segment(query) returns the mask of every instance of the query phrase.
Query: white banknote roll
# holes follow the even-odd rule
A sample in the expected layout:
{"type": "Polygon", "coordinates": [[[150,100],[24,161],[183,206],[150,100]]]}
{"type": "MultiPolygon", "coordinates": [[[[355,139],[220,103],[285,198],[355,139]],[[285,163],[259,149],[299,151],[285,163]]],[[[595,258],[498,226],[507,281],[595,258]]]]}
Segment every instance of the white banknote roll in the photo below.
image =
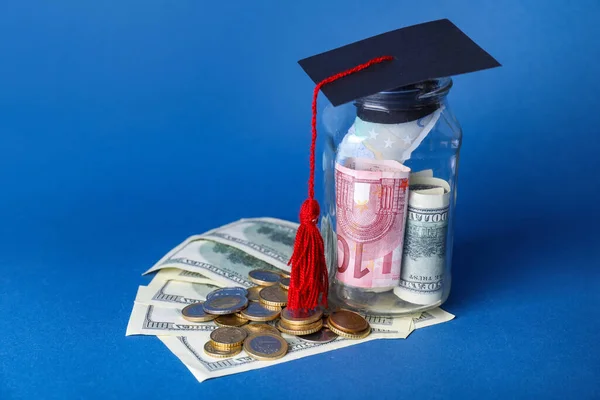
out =
{"type": "Polygon", "coordinates": [[[425,305],[433,304],[441,300],[443,293],[443,285],[446,261],[446,244],[450,191],[450,186],[446,181],[437,178],[417,176],[412,176],[410,180],[410,188],[400,283],[398,287],[394,288],[394,293],[403,300],[414,304],[425,305]]]}

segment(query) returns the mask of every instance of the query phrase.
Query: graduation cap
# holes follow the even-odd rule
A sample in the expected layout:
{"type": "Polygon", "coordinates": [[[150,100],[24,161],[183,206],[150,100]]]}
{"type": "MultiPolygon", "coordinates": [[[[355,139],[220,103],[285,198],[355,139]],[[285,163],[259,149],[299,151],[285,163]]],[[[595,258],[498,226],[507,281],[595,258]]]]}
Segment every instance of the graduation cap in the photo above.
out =
{"type": "Polygon", "coordinates": [[[297,233],[294,252],[290,261],[292,269],[288,300],[289,310],[310,309],[320,304],[327,305],[328,276],[325,263],[323,242],[317,226],[320,209],[314,197],[314,182],[316,130],[316,101],[320,90],[332,104],[336,106],[387,91],[391,91],[430,80],[482,70],[500,66],[498,62],[474,42],[449,20],[443,19],[391,31],[301,60],[299,64],[315,83],[312,108],[312,136],[308,198],[303,204],[300,211],[300,226],[297,233]]]}
{"type": "Polygon", "coordinates": [[[313,81],[317,84],[327,78],[378,57],[391,56],[393,59],[369,67],[359,73],[354,73],[323,86],[322,91],[331,103],[336,106],[370,95],[437,78],[447,77],[501,66],[496,60],[474,42],[448,19],[443,19],[391,31],[298,61],[300,65],[313,81]]]}

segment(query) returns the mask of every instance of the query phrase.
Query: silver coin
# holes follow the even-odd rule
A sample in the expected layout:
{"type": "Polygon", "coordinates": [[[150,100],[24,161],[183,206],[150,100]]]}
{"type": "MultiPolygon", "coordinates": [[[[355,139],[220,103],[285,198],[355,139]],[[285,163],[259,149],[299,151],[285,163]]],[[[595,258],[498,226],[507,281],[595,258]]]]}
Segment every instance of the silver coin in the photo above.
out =
{"type": "Polygon", "coordinates": [[[238,287],[227,287],[225,288],[219,288],[215,290],[212,291],[205,296],[207,300],[213,298],[211,297],[220,296],[247,296],[248,291],[244,288],[238,287]]]}
{"type": "Polygon", "coordinates": [[[248,300],[245,296],[235,295],[214,296],[203,303],[203,308],[206,313],[217,315],[232,314],[239,311],[243,310],[248,305],[248,300]]]}
{"type": "Polygon", "coordinates": [[[203,302],[196,303],[190,304],[181,310],[183,318],[191,322],[207,322],[212,320],[217,317],[214,315],[207,314],[204,310],[203,306],[203,302]]]}
{"type": "Polygon", "coordinates": [[[324,343],[328,343],[338,338],[338,335],[334,333],[328,328],[324,328],[319,331],[308,335],[298,336],[297,337],[302,340],[311,343],[318,343],[322,344],[324,343]]]}
{"type": "Polygon", "coordinates": [[[248,275],[251,281],[258,285],[267,286],[273,285],[278,283],[281,278],[281,275],[275,272],[266,270],[251,270],[248,275]]]}
{"type": "Polygon", "coordinates": [[[281,309],[277,307],[267,307],[263,305],[258,302],[250,302],[247,308],[241,312],[242,316],[247,319],[257,321],[267,321],[275,319],[280,315],[281,309]]]}

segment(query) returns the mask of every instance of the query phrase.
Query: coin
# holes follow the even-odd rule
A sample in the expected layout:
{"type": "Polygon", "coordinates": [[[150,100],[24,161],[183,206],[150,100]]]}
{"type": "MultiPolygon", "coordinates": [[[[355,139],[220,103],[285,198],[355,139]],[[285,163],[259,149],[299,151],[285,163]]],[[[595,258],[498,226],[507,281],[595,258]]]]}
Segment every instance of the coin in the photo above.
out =
{"type": "Polygon", "coordinates": [[[281,312],[281,319],[287,323],[293,325],[303,325],[313,323],[322,318],[323,312],[320,308],[315,309],[306,311],[301,310],[297,310],[293,311],[285,307],[281,312]]]}
{"type": "Polygon", "coordinates": [[[243,343],[244,339],[247,337],[247,333],[244,329],[237,327],[221,327],[211,332],[210,337],[216,347],[223,348],[229,348],[239,346],[243,343]]]}
{"type": "Polygon", "coordinates": [[[247,297],[250,302],[254,301],[258,302],[259,300],[259,292],[266,286],[256,286],[248,289],[247,297]]]}
{"type": "Polygon", "coordinates": [[[246,296],[248,292],[247,289],[239,287],[227,287],[225,288],[219,288],[215,290],[212,291],[206,295],[206,300],[213,298],[211,297],[220,296],[246,296]]]}
{"type": "Polygon", "coordinates": [[[301,335],[297,337],[304,341],[311,343],[328,343],[336,339],[339,336],[333,332],[329,328],[323,327],[322,329],[314,333],[306,335],[301,335]]]}
{"type": "Polygon", "coordinates": [[[358,332],[353,334],[342,331],[337,329],[333,326],[330,325],[329,328],[332,332],[340,336],[341,337],[349,339],[361,339],[365,338],[370,334],[371,330],[370,326],[365,330],[361,332],[358,332]]]}
{"type": "Polygon", "coordinates": [[[215,347],[212,341],[207,341],[204,346],[204,350],[206,354],[212,357],[221,358],[225,358],[234,356],[240,353],[243,347],[238,346],[227,349],[222,349],[215,347]]]}
{"type": "Polygon", "coordinates": [[[270,286],[265,288],[259,292],[259,301],[264,304],[271,306],[285,306],[287,303],[287,292],[277,285],[278,286],[270,286]]]}
{"type": "Polygon", "coordinates": [[[266,361],[278,359],[284,356],[288,350],[288,343],[280,335],[269,333],[262,333],[258,334],[253,334],[244,341],[243,347],[247,354],[253,358],[260,360],[266,361]]]}
{"type": "Polygon", "coordinates": [[[329,328],[333,327],[344,332],[351,334],[357,334],[364,331],[369,328],[369,324],[363,317],[356,313],[346,310],[341,310],[330,314],[328,321],[329,328]]]}
{"type": "Polygon", "coordinates": [[[314,328],[322,326],[322,320],[318,320],[309,324],[299,325],[290,324],[284,320],[280,320],[281,325],[285,328],[289,330],[298,330],[296,331],[309,329],[310,330],[314,329],[314,328]]]}
{"type": "Polygon", "coordinates": [[[223,296],[215,296],[205,301],[203,305],[204,310],[206,313],[219,315],[230,314],[234,313],[241,310],[245,308],[249,300],[245,296],[235,295],[225,295],[223,296]]]}
{"type": "Polygon", "coordinates": [[[215,319],[216,317],[215,315],[207,314],[204,310],[203,306],[203,302],[194,303],[189,305],[182,309],[181,313],[183,318],[191,322],[205,322],[210,321],[215,319]]]}
{"type": "Polygon", "coordinates": [[[278,307],[270,307],[257,302],[250,302],[247,308],[240,312],[243,318],[252,321],[270,321],[276,319],[280,315],[281,309],[278,307]]]}
{"type": "Polygon", "coordinates": [[[290,289],[289,288],[290,282],[290,278],[288,277],[284,277],[286,278],[281,278],[279,282],[279,286],[286,290],[290,289]]]}
{"type": "Polygon", "coordinates": [[[269,286],[277,284],[281,278],[281,275],[275,272],[266,270],[251,270],[248,275],[250,280],[256,284],[264,286],[269,286]]]}
{"type": "Polygon", "coordinates": [[[270,325],[263,323],[251,323],[244,326],[243,329],[247,330],[249,335],[251,334],[264,333],[273,333],[279,335],[280,335],[280,332],[274,327],[270,325]]]}
{"type": "Polygon", "coordinates": [[[322,324],[321,319],[311,324],[304,325],[300,326],[293,326],[286,324],[283,320],[279,320],[277,325],[277,329],[284,333],[297,336],[302,335],[306,335],[314,333],[322,329],[322,324]]]}
{"type": "Polygon", "coordinates": [[[230,314],[224,315],[219,316],[214,320],[215,324],[221,327],[237,327],[245,325],[249,322],[247,319],[238,317],[237,314],[230,314]]]}

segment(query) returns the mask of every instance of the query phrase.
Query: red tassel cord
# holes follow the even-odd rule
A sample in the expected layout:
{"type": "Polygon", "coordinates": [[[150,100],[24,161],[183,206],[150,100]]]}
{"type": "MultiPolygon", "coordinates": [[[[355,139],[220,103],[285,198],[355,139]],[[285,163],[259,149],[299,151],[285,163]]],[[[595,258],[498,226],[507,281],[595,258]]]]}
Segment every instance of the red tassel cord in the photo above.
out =
{"type": "Polygon", "coordinates": [[[292,266],[290,285],[288,293],[288,310],[310,310],[316,308],[319,304],[319,299],[321,295],[321,304],[327,308],[328,289],[329,285],[327,268],[325,260],[324,244],[317,224],[320,213],[319,203],[314,198],[315,153],[317,134],[317,100],[319,92],[323,86],[339,79],[363,70],[373,65],[394,59],[390,56],[383,56],[372,59],[367,62],[327,78],[317,84],[313,92],[312,109],[312,138],[310,150],[310,172],[308,184],[308,199],[302,204],[299,216],[300,222],[295,241],[293,253],[288,265],[292,266]]]}

